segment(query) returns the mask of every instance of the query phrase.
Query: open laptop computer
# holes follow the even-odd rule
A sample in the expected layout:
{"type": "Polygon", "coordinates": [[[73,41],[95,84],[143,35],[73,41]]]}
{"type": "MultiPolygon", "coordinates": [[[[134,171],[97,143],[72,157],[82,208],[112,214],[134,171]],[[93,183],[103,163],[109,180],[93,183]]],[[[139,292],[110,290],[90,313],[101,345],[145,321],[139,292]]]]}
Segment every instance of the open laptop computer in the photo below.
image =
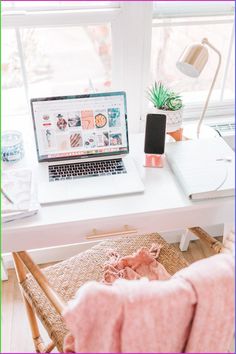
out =
{"type": "Polygon", "coordinates": [[[144,188],[133,161],[129,156],[128,128],[127,123],[126,100],[125,92],[113,92],[111,93],[100,93],[81,95],[31,99],[31,105],[34,127],[38,159],[38,196],[40,204],[101,197],[124,194],[143,192],[144,188]]]}

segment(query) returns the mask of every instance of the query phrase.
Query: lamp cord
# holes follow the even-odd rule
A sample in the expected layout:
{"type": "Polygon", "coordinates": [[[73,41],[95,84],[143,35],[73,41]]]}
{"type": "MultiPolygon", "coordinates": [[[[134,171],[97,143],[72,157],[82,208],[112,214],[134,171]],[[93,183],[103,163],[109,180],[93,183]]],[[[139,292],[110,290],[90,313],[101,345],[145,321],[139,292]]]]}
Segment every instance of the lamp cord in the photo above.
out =
{"type": "Polygon", "coordinates": [[[211,85],[207,98],[205,105],[198,123],[197,130],[197,138],[199,138],[201,125],[204,117],[205,115],[206,110],[208,106],[209,101],[217,78],[221,63],[221,53],[210,43],[209,42],[207,38],[203,38],[202,43],[202,44],[206,44],[208,46],[219,55],[219,59],[217,67],[214,78],[211,85]]]}
{"type": "Polygon", "coordinates": [[[218,187],[215,189],[216,191],[220,189],[224,184],[228,177],[228,166],[226,161],[224,159],[225,165],[225,174],[224,178],[218,187]]]}
{"type": "Polygon", "coordinates": [[[231,158],[227,158],[227,157],[225,158],[220,158],[215,161],[225,162],[224,163],[225,167],[225,173],[224,177],[222,181],[217,187],[214,191],[217,191],[218,190],[223,186],[227,179],[229,174],[228,163],[229,163],[233,160],[231,158]]]}

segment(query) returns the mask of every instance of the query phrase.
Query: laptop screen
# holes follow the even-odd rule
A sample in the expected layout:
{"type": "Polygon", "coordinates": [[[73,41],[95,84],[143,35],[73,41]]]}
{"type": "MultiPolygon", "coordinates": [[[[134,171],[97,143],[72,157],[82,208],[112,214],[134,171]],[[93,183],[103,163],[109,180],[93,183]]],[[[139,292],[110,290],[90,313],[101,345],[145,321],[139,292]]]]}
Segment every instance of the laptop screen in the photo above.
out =
{"type": "Polygon", "coordinates": [[[128,153],[128,142],[127,115],[126,108],[126,97],[125,92],[113,92],[111,93],[101,93],[71,96],[31,99],[31,105],[35,134],[38,156],[38,161],[45,161],[94,157],[128,153]]]}

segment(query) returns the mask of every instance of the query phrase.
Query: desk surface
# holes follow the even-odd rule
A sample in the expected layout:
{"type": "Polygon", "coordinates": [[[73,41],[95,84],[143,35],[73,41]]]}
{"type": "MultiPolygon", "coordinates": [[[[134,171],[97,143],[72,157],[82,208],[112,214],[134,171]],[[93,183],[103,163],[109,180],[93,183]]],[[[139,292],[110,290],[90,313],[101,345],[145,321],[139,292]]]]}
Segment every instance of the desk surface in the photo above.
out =
{"type": "MultiPolygon", "coordinates": [[[[13,247],[12,243],[18,238],[17,245],[19,245],[20,239],[26,241],[26,233],[45,230],[54,226],[66,229],[69,225],[73,225],[79,228],[81,222],[91,222],[97,220],[112,220],[112,218],[125,217],[132,215],[140,218],[146,214],[153,215],[160,225],[159,231],[168,231],[198,225],[208,225],[227,222],[232,222],[234,215],[234,197],[222,198],[194,202],[188,199],[184,194],[169,166],[167,160],[164,168],[144,168],[143,138],[142,134],[130,135],[130,153],[134,160],[141,178],[145,186],[145,192],[141,194],[101,198],[92,200],[54,204],[41,207],[37,215],[10,223],[4,225],[3,230],[3,251],[8,251],[13,247]]],[[[28,166],[34,169],[37,166],[36,155],[33,148],[22,161],[14,165],[13,168],[19,168],[28,166]]],[[[36,242],[35,238],[35,248],[47,245],[43,242],[36,242]]],[[[62,239],[60,244],[65,244],[66,240],[62,239]]],[[[74,242],[74,238],[70,240],[68,235],[69,243],[74,242]]],[[[59,245],[57,241],[50,245],[59,245]]]]}

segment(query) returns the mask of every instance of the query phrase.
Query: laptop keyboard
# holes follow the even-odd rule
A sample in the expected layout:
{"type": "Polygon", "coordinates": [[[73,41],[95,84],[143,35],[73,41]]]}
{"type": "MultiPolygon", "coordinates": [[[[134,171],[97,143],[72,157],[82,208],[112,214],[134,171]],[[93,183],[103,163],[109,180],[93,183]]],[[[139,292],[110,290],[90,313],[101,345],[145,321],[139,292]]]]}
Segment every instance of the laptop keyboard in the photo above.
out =
{"type": "Polygon", "coordinates": [[[122,174],[127,172],[124,165],[122,159],[113,159],[111,160],[97,161],[89,162],[85,162],[65,164],[55,165],[49,166],[49,181],[58,181],[75,179],[87,177],[91,177],[113,175],[122,174]]]}

